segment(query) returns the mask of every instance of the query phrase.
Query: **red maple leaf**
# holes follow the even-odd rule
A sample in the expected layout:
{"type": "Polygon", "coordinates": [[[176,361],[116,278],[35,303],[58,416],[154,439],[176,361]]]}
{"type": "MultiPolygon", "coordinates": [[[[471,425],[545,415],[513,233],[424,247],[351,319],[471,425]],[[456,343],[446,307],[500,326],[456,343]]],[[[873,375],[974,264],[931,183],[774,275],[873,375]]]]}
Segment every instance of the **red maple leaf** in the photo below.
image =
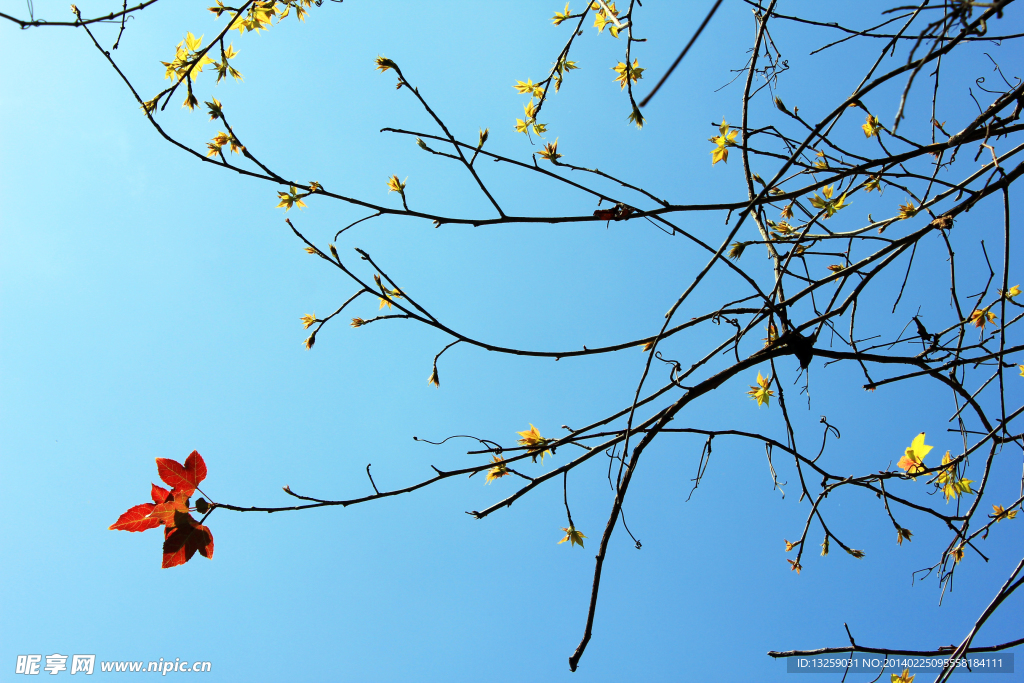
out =
{"type": "Polygon", "coordinates": [[[154,484],[151,489],[151,495],[155,504],[148,503],[134,506],[120,516],[116,522],[108,528],[112,530],[126,530],[132,532],[139,532],[154,528],[163,523],[162,519],[150,517],[154,510],[159,505],[165,503],[170,496],[170,492],[154,484]]]}
{"type": "Polygon", "coordinates": [[[152,483],[151,488],[151,496],[155,504],[159,504],[165,502],[170,495],[169,491],[152,483]]]}
{"type": "Polygon", "coordinates": [[[197,551],[206,558],[212,559],[214,548],[214,543],[212,534],[206,526],[200,524],[186,512],[177,511],[174,515],[173,526],[169,523],[165,529],[162,569],[181,565],[189,561],[197,551]]]}
{"type": "Polygon", "coordinates": [[[162,522],[158,519],[150,517],[155,505],[150,503],[133,506],[120,516],[114,524],[109,527],[110,530],[124,530],[132,532],[138,532],[147,530],[159,526],[162,522]]]}
{"type": "Polygon", "coordinates": [[[183,465],[171,459],[156,458],[160,478],[172,487],[170,491],[155,484],[151,484],[151,496],[154,502],[134,506],[124,513],[109,528],[113,530],[143,531],[165,525],[162,568],[167,568],[181,565],[189,561],[197,551],[205,557],[212,558],[214,547],[212,532],[189,515],[188,500],[208,474],[205,463],[197,451],[192,451],[183,465]]]}
{"type": "Polygon", "coordinates": [[[194,450],[185,461],[184,466],[173,460],[165,458],[157,458],[156,461],[160,478],[166,483],[173,487],[172,493],[182,495],[182,499],[190,498],[200,482],[207,477],[207,468],[200,454],[194,450]]]}
{"type": "Polygon", "coordinates": [[[175,526],[175,517],[176,513],[181,512],[188,513],[188,500],[176,493],[172,493],[167,496],[165,501],[154,506],[150,506],[152,509],[149,515],[150,518],[157,520],[157,525],[164,524],[170,527],[175,526]]]}

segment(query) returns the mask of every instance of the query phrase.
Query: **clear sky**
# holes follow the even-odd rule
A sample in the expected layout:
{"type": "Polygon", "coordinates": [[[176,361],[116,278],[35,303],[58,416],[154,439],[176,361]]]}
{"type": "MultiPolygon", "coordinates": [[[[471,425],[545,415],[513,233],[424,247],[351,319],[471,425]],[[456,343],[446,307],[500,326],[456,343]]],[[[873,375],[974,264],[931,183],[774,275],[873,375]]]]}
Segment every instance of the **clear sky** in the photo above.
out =
{"type": "MultiPolygon", "coordinates": [[[[612,501],[603,457],[575,471],[567,483],[575,524],[588,538],[585,550],[557,542],[567,521],[557,480],[480,522],[466,515],[508,496],[515,483],[455,478],[408,495],[350,507],[268,515],[217,510],[207,521],[216,541],[215,557],[161,570],[159,530],[137,535],[107,529],[127,507],[147,501],[159,457],[182,460],[196,448],[210,469],[202,488],[214,501],[246,506],[292,505],[282,486],[314,497],[349,498],[372,493],[365,466],[382,490],[407,486],[441,470],[483,463],[464,439],[433,447],[413,440],[468,434],[510,445],[531,422],[547,437],[628,406],[646,358],[639,350],[559,361],[512,357],[458,345],[441,357],[439,389],[427,384],[433,358],[451,339],[405,320],[352,329],[347,318],[377,314],[376,298],[359,299],[306,350],[300,316],[333,312],[355,289],[331,267],[304,252],[276,206],[278,186],[201,163],[158,137],[115,72],[81,30],[54,27],[25,30],[3,21],[0,25],[0,405],[0,509],[6,545],[0,577],[0,680],[12,680],[18,654],[95,654],[98,661],[212,661],[211,681],[780,681],[794,678],[766,651],[844,645],[844,621],[861,644],[923,649],[960,642],[1021,555],[1024,518],[1000,525],[985,546],[990,561],[968,556],[941,603],[936,577],[912,582],[911,572],[934,564],[948,533],[921,515],[906,515],[915,540],[899,547],[878,500],[845,492],[828,501],[841,532],[867,557],[807,554],[801,575],[790,571],[782,539],[798,537],[807,514],[788,462],[778,467],[786,494],[773,490],[761,445],[719,438],[701,486],[688,501],[703,439],[666,435],[644,455],[626,501],[626,519],[642,550],[619,527],[610,545],[592,640],[576,674],[566,665],[583,632],[597,546],[612,501]]],[[[309,19],[233,38],[244,83],[198,79],[199,101],[216,97],[253,153],[284,175],[367,201],[400,204],[384,183],[391,174],[406,179],[410,208],[487,219],[494,211],[459,164],[422,152],[411,137],[379,132],[384,126],[437,134],[433,121],[391,75],[373,70],[378,54],[394,59],[456,136],[472,143],[489,126],[488,150],[525,161],[540,148],[512,129],[526,99],[511,87],[518,80],[543,78],[571,29],[550,25],[559,2],[350,2],[311,8],[309,19]]],[[[446,324],[494,344],[544,350],[591,348],[651,335],[706,255],[644,222],[434,228],[429,222],[384,216],[340,236],[337,249],[366,278],[373,273],[352,251],[361,248],[446,324]]],[[[744,65],[754,30],[749,6],[727,0],[701,40],[648,108],[642,132],[626,122],[630,104],[613,79],[625,45],[588,25],[572,56],[579,64],[540,116],[569,162],[596,167],[681,204],[745,199],[739,158],[711,167],[708,141],[723,118],[738,124],[741,81],[723,88],[744,65]]],[[[804,443],[817,443],[822,414],[843,433],[826,457],[864,472],[891,468],[915,434],[925,430],[937,452],[959,446],[946,429],[952,400],[922,382],[867,394],[850,368],[812,365],[809,401],[791,389],[804,443]]],[[[809,59],[808,53],[834,37],[779,24],[772,36],[790,67],[777,86],[786,105],[819,117],[852,90],[881,47],[846,44],[809,59]]],[[[147,99],[165,86],[163,66],[188,31],[211,38],[223,24],[198,3],[164,0],[132,18],[113,57],[147,99]]],[[[712,3],[645,3],[635,17],[644,96],[672,61],[712,3]]],[[[519,215],[582,215],[598,208],[588,195],[491,162],[476,162],[501,203],[519,215]]],[[[986,51],[1010,75],[1024,75],[1024,54],[1009,46],[974,44],[946,68],[939,117],[954,129],[974,115],[975,77],[995,78],[986,51]]],[[[677,426],[749,428],[784,437],[777,406],[757,409],[738,380],[677,418],[677,426]]],[[[321,248],[366,210],[313,196],[286,216],[321,248]]],[[[169,132],[200,151],[219,127],[173,102],[160,117],[169,132]]],[[[965,279],[983,272],[971,226],[1002,219],[997,201],[960,221],[965,279]]],[[[665,356],[689,363],[724,333],[709,325],[665,345],[665,356]]],[[[1018,594],[979,634],[981,644],[1021,637],[1018,594]]],[[[940,244],[928,243],[907,297],[916,307],[943,266],[940,244]]],[[[722,212],[679,220],[716,247],[728,232],[722,212]]],[[[997,473],[1008,501],[1017,497],[1021,454],[1008,452],[997,473]]],[[[892,191],[850,207],[859,222],[906,199],[892,191]]],[[[714,276],[683,319],[703,311],[736,281],[714,276]]],[[[779,9],[833,20],[828,3],[786,2],[779,9]]],[[[871,25],[878,12],[850,4],[837,18],[859,27],[871,25]]],[[[34,1],[35,16],[68,20],[67,2],[34,1]]],[[[890,121],[902,83],[878,93],[873,105],[890,121]]],[[[908,133],[928,118],[929,97],[909,100],[908,133]]],[[[1004,33],[1022,30],[1022,12],[1014,5],[997,26],[1004,33]]],[[[81,1],[86,17],[118,8],[120,2],[81,1]]],[[[876,325],[899,330],[915,312],[908,307],[876,325]]],[[[25,2],[0,0],[0,12],[26,17],[25,2]]],[[[644,207],[643,198],[605,183],[597,186],[644,207]]],[[[857,117],[849,117],[847,139],[864,144],[857,117]]],[[[118,31],[108,24],[95,33],[108,50],[118,31]]],[[[891,301],[899,277],[869,295],[891,301]]],[[[985,676],[986,683],[1021,680],[1019,674],[985,676]]],[[[1024,394],[1018,383],[1006,391],[1013,406],[1024,394]]],[[[792,358],[779,366],[797,380],[792,358]]]]}

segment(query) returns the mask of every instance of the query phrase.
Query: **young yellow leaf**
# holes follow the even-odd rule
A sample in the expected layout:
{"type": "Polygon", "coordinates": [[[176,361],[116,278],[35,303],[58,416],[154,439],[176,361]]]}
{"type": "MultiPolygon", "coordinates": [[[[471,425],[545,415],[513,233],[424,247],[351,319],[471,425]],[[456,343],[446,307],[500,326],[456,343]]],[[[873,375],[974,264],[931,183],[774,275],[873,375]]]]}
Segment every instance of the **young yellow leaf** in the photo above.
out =
{"type": "Polygon", "coordinates": [[[1001,505],[993,505],[994,516],[997,523],[1005,519],[1010,520],[1015,518],[1017,514],[1017,510],[1005,510],[1001,505]]]}
{"type": "Polygon", "coordinates": [[[976,327],[984,329],[987,323],[993,323],[997,319],[996,315],[987,308],[980,310],[974,310],[968,320],[976,327]]]}
{"type": "Polygon", "coordinates": [[[742,256],[746,247],[750,244],[746,242],[738,242],[738,241],[731,244],[728,252],[727,253],[727,257],[738,262],[742,256]]]}
{"type": "Polygon", "coordinates": [[[833,186],[827,186],[821,189],[823,197],[819,197],[816,193],[810,200],[811,205],[820,210],[824,210],[826,219],[831,217],[840,210],[846,207],[845,200],[847,196],[845,192],[839,199],[833,200],[833,186]]]}
{"type": "Polygon", "coordinates": [[[912,683],[916,675],[910,675],[909,669],[904,669],[901,675],[891,674],[891,683],[912,683]]]}
{"type": "Polygon", "coordinates": [[[383,290],[389,298],[379,297],[379,310],[387,306],[390,310],[392,307],[392,300],[396,298],[402,298],[403,294],[400,289],[396,288],[389,290],[383,290]]]}
{"type": "Polygon", "coordinates": [[[525,82],[521,81],[517,81],[513,87],[521,94],[529,94],[533,97],[540,99],[544,97],[544,89],[538,84],[533,83],[532,79],[529,79],[525,82]]]}
{"type": "Polygon", "coordinates": [[[428,379],[428,384],[432,384],[439,389],[439,377],[437,368],[435,363],[433,367],[431,374],[428,379]]]}
{"type": "Polygon", "coordinates": [[[786,559],[791,565],[791,571],[795,571],[799,574],[801,572],[802,566],[799,562],[791,559],[786,559]]]}
{"type": "Polygon", "coordinates": [[[387,179],[387,185],[389,189],[389,193],[394,192],[404,195],[404,190],[408,181],[399,181],[397,175],[394,175],[387,179]]]}
{"type": "Polygon", "coordinates": [[[556,163],[558,159],[564,156],[558,153],[557,152],[558,141],[556,137],[556,141],[552,143],[547,143],[543,151],[539,153],[540,157],[549,161],[556,163]]]}
{"type": "Polygon", "coordinates": [[[905,470],[910,476],[926,469],[923,463],[924,457],[931,451],[933,447],[925,444],[925,434],[923,431],[913,439],[911,446],[905,449],[905,454],[896,465],[905,470]]]}
{"type": "Polygon", "coordinates": [[[899,205],[899,220],[909,219],[916,215],[920,209],[919,207],[915,207],[912,201],[908,200],[905,205],[899,205]]]}
{"type": "Polygon", "coordinates": [[[375,59],[376,69],[383,73],[389,69],[394,68],[397,70],[397,66],[395,62],[385,57],[377,55],[379,56],[375,59]]]}
{"type": "Polygon", "coordinates": [[[504,459],[500,456],[494,455],[491,462],[496,464],[488,472],[485,481],[485,485],[490,483],[494,480],[509,475],[504,459]]]}
{"type": "Polygon", "coordinates": [[[579,544],[582,549],[584,547],[583,540],[586,536],[574,528],[571,524],[569,528],[561,528],[562,531],[566,532],[566,536],[557,543],[560,544],[569,541],[571,546],[579,544]]]}
{"type": "Polygon", "coordinates": [[[517,442],[519,445],[527,447],[528,453],[532,455],[533,461],[535,463],[539,454],[543,463],[544,455],[551,455],[551,451],[548,448],[549,440],[542,437],[537,428],[530,424],[530,429],[525,431],[517,432],[521,437],[517,442]]]}
{"type": "Polygon", "coordinates": [[[208,108],[210,116],[210,122],[222,116],[222,105],[220,101],[215,98],[212,98],[212,102],[204,102],[208,108]]]}
{"type": "Polygon", "coordinates": [[[721,161],[727,162],[728,156],[728,148],[737,144],[736,140],[739,130],[731,130],[724,118],[719,128],[720,134],[708,140],[716,145],[716,149],[712,150],[711,153],[713,158],[712,165],[714,165],[721,161]]]}
{"type": "Polygon", "coordinates": [[[897,540],[899,545],[902,545],[903,540],[907,540],[909,543],[912,539],[912,532],[908,529],[902,528],[898,528],[898,536],[897,540]]]}
{"type": "Polygon", "coordinates": [[[315,323],[317,322],[317,317],[316,319],[315,313],[302,316],[300,319],[303,325],[304,329],[307,329],[315,323]]]}
{"type": "Polygon", "coordinates": [[[769,405],[770,397],[774,395],[774,392],[768,388],[771,381],[771,377],[765,378],[758,371],[757,380],[757,386],[751,386],[748,392],[752,399],[756,401],[759,407],[763,405],[769,405]]]}
{"type": "Polygon", "coordinates": [[[646,69],[638,67],[638,60],[635,58],[631,66],[628,62],[619,62],[616,66],[611,68],[619,74],[614,80],[620,83],[620,90],[625,88],[629,81],[636,82],[642,78],[642,72],[646,69]]]}
{"type": "Polygon", "coordinates": [[[627,118],[628,121],[635,124],[638,129],[642,129],[646,121],[638,107],[634,105],[630,114],[627,118]]]}
{"type": "Polygon", "coordinates": [[[870,138],[878,134],[883,128],[876,117],[872,115],[868,115],[865,124],[861,125],[866,137],[870,138]]]}
{"type": "Polygon", "coordinates": [[[191,32],[187,32],[185,40],[186,45],[189,51],[195,52],[200,48],[202,41],[202,35],[200,38],[196,38],[191,32]]]}
{"type": "Polygon", "coordinates": [[[279,203],[275,208],[285,208],[286,212],[294,206],[299,208],[303,208],[307,205],[301,199],[308,194],[298,194],[296,187],[291,186],[288,193],[278,191],[279,203]]]}
{"type": "Polygon", "coordinates": [[[556,12],[552,20],[553,24],[557,26],[564,21],[569,18],[570,13],[568,1],[563,12],[556,12]]]}

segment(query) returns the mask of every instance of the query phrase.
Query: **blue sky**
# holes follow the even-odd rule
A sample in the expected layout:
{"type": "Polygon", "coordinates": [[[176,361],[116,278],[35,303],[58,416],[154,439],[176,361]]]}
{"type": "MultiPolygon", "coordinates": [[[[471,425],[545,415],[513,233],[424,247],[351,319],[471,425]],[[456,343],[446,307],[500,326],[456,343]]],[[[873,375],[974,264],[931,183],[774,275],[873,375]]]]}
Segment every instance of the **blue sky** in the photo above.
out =
{"type": "MultiPolygon", "coordinates": [[[[8,536],[0,588],[0,671],[11,671],[18,654],[96,654],[98,660],[207,659],[217,681],[788,680],[784,665],[764,652],[845,644],[844,621],[860,643],[925,649],[960,641],[1017,561],[1024,536],[1022,520],[1000,525],[985,546],[990,562],[968,557],[941,606],[935,577],[911,584],[911,572],[932,565],[949,539],[922,515],[906,514],[915,541],[899,547],[878,501],[843,491],[829,499],[833,522],[866,559],[808,553],[801,575],[789,571],[782,539],[798,537],[806,516],[789,463],[775,461],[787,495],[773,490],[761,445],[720,438],[700,488],[687,502],[703,439],[668,434],[645,454],[626,502],[626,517],[643,550],[617,528],[606,563],[593,639],[576,674],[566,664],[584,629],[596,546],[612,503],[603,457],[575,471],[567,483],[574,522],[589,537],[586,550],[557,545],[565,519],[561,487],[553,482],[481,522],[468,516],[514,491],[509,480],[453,479],[406,496],[350,507],[268,515],[216,511],[207,522],[216,540],[215,557],[161,570],[159,532],[131,534],[106,529],[127,507],[147,501],[157,456],[182,460],[196,448],[210,469],[202,488],[216,501],[240,505],[291,505],[281,486],[316,497],[347,498],[371,493],[366,464],[383,490],[408,485],[442,469],[481,464],[463,440],[436,447],[413,441],[466,433],[510,445],[531,422],[547,437],[627,406],[646,359],[638,350],[560,361],[503,356],[458,344],[441,358],[441,389],[426,384],[433,357],[450,339],[406,321],[383,321],[357,330],[333,320],[307,352],[299,316],[332,311],[355,290],[332,269],[304,252],[275,205],[279,187],[197,162],[159,137],[84,33],[64,27],[24,31],[2,24],[0,134],[0,508],[8,536]]],[[[392,173],[406,179],[410,207],[464,216],[494,215],[462,167],[418,150],[411,137],[377,132],[386,126],[437,134],[429,116],[372,65],[377,54],[394,59],[458,138],[472,141],[489,126],[489,150],[525,161],[538,147],[512,129],[526,99],[511,87],[518,80],[542,78],[569,33],[549,23],[558,3],[349,3],[313,7],[308,20],[233,39],[245,83],[214,83],[205,73],[197,84],[200,101],[216,96],[252,153],[282,173],[347,195],[399,206],[384,184],[392,173]]],[[[496,344],[548,350],[599,346],[651,335],[706,255],[644,222],[468,227],[383,216],[344,233],[337,248],[366,278],[373,274],[351,249],[362,248],[447,325],[496,344]]],[[[650,107],[643,132],[626,123],[629,103],[612,79],[625,45],[588,26],[573,55],[580,65],[540,116],[569,162],[599,168],[676,202],[734,201],[745,196],[739,159],[710,167],[712,123],[739,120],[740,83],[719,90],[743,64],[754,30],[748,7],[729,1],[650,107]]],[[[795,384],[788,394],[802,444],[817,444],[822,414],[843,433],[825,457],[858,473],[890,468],[916,433],[926,431],[936,453],[958,446],[946,423],[952,400],[926,383],[907,383],[868,394],[852,367],[812,365],[809,406],[795,384]]],[[[851,91],[876,53],[849,44],[810,60],[806,53],[828,41],[780,23],[773,37],[792,67],[780,80],[779,96],[813,119],[851,91]]],[[[187,31],[210,38],[221,26],[201,3],[156,3],[130,22],[114,58],[147,97],[164,88],[162,65],[187,31]]],[[[652,4],[637,13],[642,97],[670,64],[711,3],[652,4]]],[[[518,170],[477,162],[509,214],[574,216],[596,210],[593,199],[518,170]]],[[[749,381],[732,381],[677,420],[677,426],[754,429],[783,438],[777,406],[759,409],[745,394],[749,381]]],[[[998,60],[1007,76],[1024,72],[1013,46],[975,45],[946,67],[941,117],[953,128],[973,115],[967,89],[998,60]]],[[[947,314],[941,243],[923,244],[904,308],[869,323],[881,333],[898,331],[920,303],[935,320],[947,314]]],[[[318,246],[367,211],[314,196],[287,216],[318,246]]],[[[1002,216],[992,201],[960,221],[963,278],[983,277],[978,237],[1002,216]]],[[[160,119],[170,132],[200,150],[219,127],[173,102],[160,119]]],[[[665,344],[665,355],[690,364],[727,332],[707,325],[665,344]]],[[[1019,637],[1020,595],[981,631],[982,643],[1019,637]]],[[[709,278],[681,319],[703,312],[740,284],[725,274],[709,278]]],[[[679,219],[716,247],[728,232],[723,213],[679,219]]],[[[1020,453],[999,460],[997,500],[1017,498],[1020,453]]],[[[881,214],[905,199],[892,189],[882,198],[857,196],[850,212],[881,214]]],[[[920,134],[930,100],[910,100],[906,132],[920,134]]],[[[871,302],[891,302],[902,271],[866,294],[871,302]]],[[[893,84],[871,102],[891,120],[900,85],[893,84]]],[[[67,3],[35,1],[36,16],[67,20],[67,3]]],[[[843,139],[864,146],[857,116],[844,119],[843,139]]],[[[1021,30],[1020,12],[1011,7],[998,30],[1021,30]]],[[[350,315],[374,316],[375,298],[353,303],[350,315]]],[[[787,3],[787,12],[820,12],[820,3],[787,3]]],[[[25,3],[4,1],[0,11],[25,17],[25,3]]],[[[117,32],[108,25],[96,33],[108,48],[117,32]]],[[[795,382],[795,360],[785,359],[779,369],[795,382]]],[[[851,7],[841,20],[870,25],[851,7]]],[[[1021,385],[1010,386],[1008,403],[1020,404],[1021,385]]],[[[110,8],[79,4],[87,17],[110,8]]]]}

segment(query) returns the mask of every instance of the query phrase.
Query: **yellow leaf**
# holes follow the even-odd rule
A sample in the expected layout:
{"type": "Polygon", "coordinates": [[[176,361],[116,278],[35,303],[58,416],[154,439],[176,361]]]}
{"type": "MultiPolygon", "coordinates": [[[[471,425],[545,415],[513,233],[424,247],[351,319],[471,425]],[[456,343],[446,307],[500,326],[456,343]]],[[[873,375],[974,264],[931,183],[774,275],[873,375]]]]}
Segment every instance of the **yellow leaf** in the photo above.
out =
{"type": "Polygon", "coordinates": [[[996,315],[987,308],[980,310],[974,310],[968,320],[976,327],[984,329],[986,324],[992,323],[997,319],[996,315]]]}
{"type": "Polygon", "coordinates": [[[638,67],[638,60],[635,58],[632,64],[620,62],[612,69],[619,74],[614,80],[620,83],[620,90],[625,88],[628,82],[636,82],[642,78],[642,72],[646,69],[638,67]]]}
{"type": "Polygon", "coordinates": [[[202,35],[200,38],[196,38],[191,32],[187,32],[185,40],[186,45],[189,51],[195,52],[200,48],[202,41],[202,35]]]}
{"type": "Polygon", "coordinates": [[[402,298],[403,294],[400,289],[396,288],[389,290],[384,289],[383,291],[389,298],[379,297],[379,309],[384,308],[385,304],[390,310],[392,306],[392,300],[396,298],[402,298]]]}
{"type": "Polygon", "coordinates": [[[832,199],[833,191],[833,186],[827,186],[821,189],[823,197],[819,197],[816,193],[809,201],[813,207],[825,211],[825,219],[829,218],[839,211],[847,206],[845,203],[846,193],[836,200],[832,199]]]}
{"type": "Polygon", "coordinates": [[[492,463],[497,463],[488,472],[485,481],[485,485],[488,484],[494,480],[509,475],[504,459],[500,456],[496,455],[492,457],[492,463]]]}
{"type": "Polygon", "coordinates": [[[210,116],[210,122],[222,116],[222,105],[220,101],[215,98],[212,98],[212,102],[209,101],[205,103],[208,108],[210,116]]]}
{"type": "Polygon", "coordinates": [[[397,70],[397,66],[395,62],[385,57],[378,55],[375,61],[376,66],[375,68],[383,73],[389,69],[394,68],[397,70]]]}
{"type": "Polygon", "coordinates": [[[433,367],[432,372],[428,379],[428,384],[432,384],[439,389],[439,377],[437,368],[435,363],[433,367]]]}
{"type": "Polygon", "coordinates": [[[274,208],[285,208],[286,212],[294,206],[299,208],[303,208],[307,205],[301,199],[309,194],[297,194],[297,188],[291,185],[289,193],[282,192],[278,192],[279,204],[274,208]]]}
{"type": "Polygon", "coordinates": [[[630,114],[627,118],[628,121],[635,124],[638,129],[643,129],[642,128],[646,121],[642,115],[638,107],[634,105],[630,114]]]}
{"type": "Polygon", "coordinates": [[[404,195],[404,190],[406,186],[406,181],[399,181],[397,175],[394,175],[387,179],[387,185],[389,189],[389,193],[394,192],[404,195]]]}
{"type": "Polygon", "coordinates": [[[916,215],[920,209],[919,207],[915,207],[912,201],[908,200],[905,205],[899,205],[899,215],[898,219],[901,220],[908,219],[916,215]]]}
{"type": "Polygon", "coordinates": [[[883,128],[876,117],[872,115],[868,115],[865,124],[861,125],[867,138],[869,138],[878,135],[879,131],[884,129],[883,128]]]}
{"type": "Polygon", "coordinates": [[[1017,510],[1005,510],[1001,505],[993,505],[994,516],[997,523],[1005,519],[1010,520],[1015,518],[1017,514],[1017,510]]]}
{"type": "Polygon", "coordinates": [[[925,433],[923,432],[914,438],[910,447],[905,449],[905,454],[896,465],[911,475],[926,469],[923,464],[924,457],[931,451],[933,447],[925,444],[925,433]]]}
{"type": "Polygon", "coordinates": [[[759,407],[763,405],[769,405],[770,397],[774,395],[774,392],[768,388],[772,378],[764,378],[758,371],[757,380],[757,386],[751,386],[748,392],[752,399],[756,401],[759,407]]]}
{"type": "Polygon", "coordinates": [[[566,536],[557,543],[560,544],[569,541],[572,546],[577,544],[584,548],[583,540],[586,536],[574,528],[571,524],[569,528],[561,528],[562,531],[566,532],[566,536]]]}
{"type": "Polygon", "coordinates": [[[544,89],[538,84],[533,83],[532,79],[529,79],[525,82],[521,81],[517,81],[516,85],[512,86],[521,94],[531,94],[532,97],[542,98],[544,94],[544,89]]]}
{"type": "Polygon", "coordinates": [[[897,540],[899,545],[902,545],[903,540],[907,540],[909,543],[912,539],[912,532],[908,529],[902,528],[898,528],[898,536],[897,540]]]}
{"type": "Polygon", "coordinates": [[[569,8],[569,3],[567,2],[565,7],[564,12],[556,12],[552,20],[553,24],[557,26],[568,18],[570,13],[569,8]]]}
{"type": "Polygon", "coordinates": [[[713,158],[712,165],[714,165],[721,161],[727,162],[728,156],[728,148],[737,145],[736,138],[739,132],[738,130],[731,130],[724,118],[719,128],[720,134],[708,140],[716,145],[716,149],[712,150],[711,153],[713,158]]]}
{"type": "Polygon", "coordinates": [[[542,437],[537,428],[530,424],[530,429],[525,431],[517,432],[521,437],[517,442],[519,445],[527,447],[528,453],[532,455],[534,463],[539,454],[541,458],[541,462],[543,462],[544,456],[552,454],[548,447],[549,440],[542,437]]]}
{"type": "Polygon", "coordinates": [[[558,153],[557,152],[558,141],[556,137],[556,141],[552,143],[547,143],[543,151],[538,154],[543,158],[553,163],[556,163],[558,158],[564,156],[558,153]]]}
{"type": "Polygon", "coordinates": [[[318,322],[316,318],[315,314],[308,314],[301,317],[300,320],[302,322],[304,329],[307,329],[315,323],[318,322]]]}
{"type": "Polygon", "coordinates": [[[797,561],[790,559],[786,559],[791,565],[791,571],[795,571],[799,574],[803,566],[797,561]]]}
{"type": "Polygon", "coordinates": [[[891,683],[912,683],[916,675],[910,675],[909,669],[904,669],[901,675],[891,674],[891,683]]]}

